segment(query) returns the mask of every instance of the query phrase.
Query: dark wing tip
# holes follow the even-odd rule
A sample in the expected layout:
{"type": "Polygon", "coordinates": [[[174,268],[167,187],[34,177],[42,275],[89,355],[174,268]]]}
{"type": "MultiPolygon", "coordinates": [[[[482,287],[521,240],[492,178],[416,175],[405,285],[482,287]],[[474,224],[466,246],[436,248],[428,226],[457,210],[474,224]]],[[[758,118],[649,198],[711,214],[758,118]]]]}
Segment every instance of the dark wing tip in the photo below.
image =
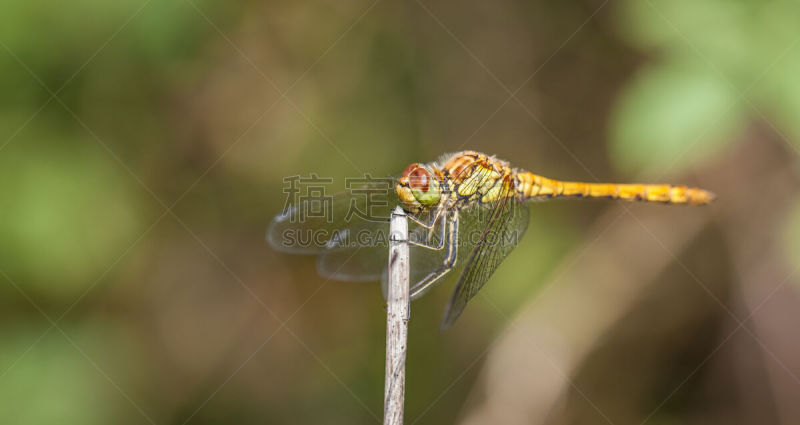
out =
{"type": "Polygon", "coordinates": [[[466,306],[466,302],[459,294],[463,279],[460,278],[455,290],[453,292],[444,314],[440,328],[440,332],[443,332],[453,325],[463,312],[466,306]]]}
{"type": "Polygon", "coordinates": [[[444,332],[452,326],[460,315],[460,311],[459,313],[452,316],[448,314],[446,314],[440,326],[440,332],[444,332]]]}

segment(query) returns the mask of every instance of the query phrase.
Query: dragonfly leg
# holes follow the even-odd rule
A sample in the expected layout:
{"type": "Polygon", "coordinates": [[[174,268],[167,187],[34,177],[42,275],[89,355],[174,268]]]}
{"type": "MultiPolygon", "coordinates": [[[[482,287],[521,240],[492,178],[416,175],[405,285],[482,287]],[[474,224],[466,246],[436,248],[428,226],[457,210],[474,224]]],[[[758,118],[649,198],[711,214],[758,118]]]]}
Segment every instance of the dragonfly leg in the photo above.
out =
{"type": "Polygon", "coordinates": [[[430,243],[433,233],[434,229],[432,226],[428,231],[427,242],[419,242],[411,240],[408,241],[410,244],[424,248],[438,251],[443,249],[445,244],[445,237],[446,223],[445,218],[446,217],[442,216],[440,227],[440,231],[439,242],[435,246],[430,243]]]}
{"type": "Polygon", "coordinates": [[[458,214],[456,212],[450,222],[450,230],[447,234],[447,252],[443,261],[443,264],[416,283],[410,289],[410,297],[414,299],[422,295],[451,270],[455,267],[457,259],[458,220],[458,214]]]}
{"type": "Polygon", "coordinates": [[[432,286],[449,272],[454,267],[449,265],[443,264],[429,274],[410,288],[410,298],[415,299],[421,296],[429,290],[432,286]]]}
{"type": "Polygon", "coordinates": [[[438,246],[440,250],[443,244],[445,233],[445,227],[447,214],[441,215],[442,210],[438,209],[433,219],[432,224],[433,225],[427,234],[427,241],[428,245],[431,245],[431,240],[434,235],[433,229],[434,230],[433,226],[435,226],[437,221],[441,221],[440,222],[441,229],[439,242],[438,246]]]}
{"type": "Polygon", "coordinates": [[[418,225],[427,229],[432,230],[436,224],[436,223],[441,217],[442,213],[442,209],[437,209],[434,215],[428,224],[423,221],[410,214],[406,217],[418,225]]]}

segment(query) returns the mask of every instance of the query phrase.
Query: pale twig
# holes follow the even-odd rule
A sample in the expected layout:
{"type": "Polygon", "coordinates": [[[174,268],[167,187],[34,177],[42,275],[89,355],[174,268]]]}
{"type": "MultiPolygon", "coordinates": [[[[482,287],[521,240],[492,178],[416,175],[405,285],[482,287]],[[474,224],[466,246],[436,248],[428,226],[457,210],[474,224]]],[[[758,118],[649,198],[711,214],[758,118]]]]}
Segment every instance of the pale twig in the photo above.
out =
{"type": "Polygon", "coordinates": [[[405,212],[398,206],[391,215],[388,273],[387,312],[386,360],[385,379],[384,416],[384,425],[399,425],[403,423],[406,357],[407,347],[408,323],[410,316],[409,278],[410,268],[408,240],[408,222],[405,212]]]}

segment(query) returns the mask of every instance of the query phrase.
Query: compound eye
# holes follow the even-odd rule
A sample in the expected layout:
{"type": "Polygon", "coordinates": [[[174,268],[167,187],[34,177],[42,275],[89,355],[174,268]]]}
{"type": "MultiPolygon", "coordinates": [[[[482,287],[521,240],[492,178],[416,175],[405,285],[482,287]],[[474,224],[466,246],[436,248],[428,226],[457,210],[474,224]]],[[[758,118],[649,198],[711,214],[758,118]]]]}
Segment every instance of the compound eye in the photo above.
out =
{"type": "Polygon", "coordinates": [[[419,167],[419,163],[413,163],[409,165],[405,168],[405,169],[401,175],[401,177],[408,177],[411,172],[415,169],[419,167]]]}
{"type": "Polygon", "coordinates": [[[430,173],[425,169],[420,167],[416,167],[408,173],[409,185],[412,189],[419,190],[423,192],[427,192],[429,188],[430,177],[430,173]]]}

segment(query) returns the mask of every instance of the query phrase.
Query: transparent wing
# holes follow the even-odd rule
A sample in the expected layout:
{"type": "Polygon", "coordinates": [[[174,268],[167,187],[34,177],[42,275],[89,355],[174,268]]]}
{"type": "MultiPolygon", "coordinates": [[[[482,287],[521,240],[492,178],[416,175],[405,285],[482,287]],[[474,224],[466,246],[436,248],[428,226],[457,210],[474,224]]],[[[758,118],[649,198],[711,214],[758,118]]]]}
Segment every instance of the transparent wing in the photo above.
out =
{"type": "MultiPolygon", "coordinates": [[[[470,249],[469,255],[462,257],[464,268],[460,276],[445,313],[442,324],[443,330],[451,326],[464,310],[468,301],[475,296],[495,271],[499,265],[516,246],[527,228],[529,219],[529,206],[512,196],[503,196],[501,200],[489,206],[476,205],[465,211],[464,220],[471,222],[466,224],[467,234],[460,232],[459,243],[464,240],[463,247],[470,249]],[[479,233],[475,233],[475,229],[482,229],[479,233]]],[[[509,186],[504,191],[514,190],[509,186]]],[[[458,253],[462,256],[462,246],[458,253]]]]}
{"type": "Polygon", "coordinates": [[[381,279],[383,269],[387,267],[388,255],[388,240],[389,220],[371,225],[360,224],[344,230],[339,237],[330,240],[325,250],[318,254],[316,265],[319,274],[331,279],[346,281],[372,281],[381,279]]]}
{"type": "MultiPolygon", "coordinates": [[[[298,254],[313,254],[318,256],[316,266],[319,274],[330,279],[350,281],[374,281],[382,279],[388,264],[389,220],[392,210],[401,203],[394,189],[394,179],[373,179],[368,182],[352,186],[347,190],[331,196],[312,196],[288,207],[273,219],[267,231],[266,239],[275,250],[298,254]]],[[[412,281],[417,275],[426,273],[441,263],[440,251],[411,246],[412,281]]],[[[431,232],[410,222],[410,237],[435,244],[439,242],[439,227],[431,232]]],[[[427,223],[432,218],[427,213],[416,218],[427,223]]]]}
{"type": "MultiPolygon", "coordinates": [[[[336,239],[331,241],[327,250],[319,254],[317,261],[317,270],[322,275],[336,280],[355,281],[366,281],[381,280],[385,290],[385,285],[387,276],[389,236],[389,224],[388,220],[371,232],[362,227],[355,231],[364,231],[363,236],[354,240],[336,239]]],[[[411,270],[410,281],[414,282],[423,277],[443,262],[444,250],[433,250],[409,244],[411,270]]],[[[432,231],[409,222],[409,239],[427,243],[435,246],[439,244],[440,238],[441,224],[437,224],[432,231]]],[[[423,216],[423,220],[428,217],[423,216]]]]}
{"type": "Polygon", "coordinates": [[[333,195],[326,195],[323,190],[307,187],[297,188],[296,191],[304,196],[295,195],[297,202],[287,207],[272,220],[267,231],[266,239],[274,249],[284,252],[306,254],[317,254],[333,248],[344,248],[343,242],[359,235],[365,235],[383,228],[388,222],[391,210],[400,203],[393,189],[393,179],[371,179],[368,182],[353,186],[347,190],[333,195]]]}

